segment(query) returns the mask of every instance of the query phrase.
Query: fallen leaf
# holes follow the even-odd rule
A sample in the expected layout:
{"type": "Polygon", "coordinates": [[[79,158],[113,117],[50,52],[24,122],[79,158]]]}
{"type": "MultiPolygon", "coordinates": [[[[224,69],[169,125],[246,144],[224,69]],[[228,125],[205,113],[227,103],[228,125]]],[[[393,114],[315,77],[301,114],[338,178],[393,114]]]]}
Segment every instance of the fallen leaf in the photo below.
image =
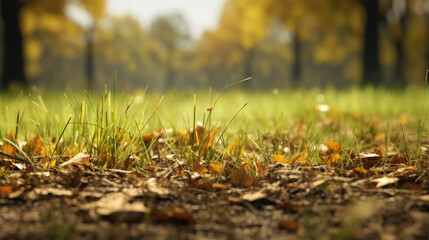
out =
{"type": "Polygon", "coordinates": [[[169,190],[166,188],[160,186],[157,179],[155,178],[150,178],[149,180],[148,178],[147,184],[148,190],[161,196],[163,195],[167,195],[169,194],[169,190]]]}
{"type": "Polygon", "coordinates": [[[332,141],[328,141],[324,143],[328,148],[331,151],[337,152],[341,152],[343,149],[338,142],[332,141]]]}
{"type": "Polygon", "coordinates": [[[373,178],[372,182],[376,182],[377,183],[376,187],[379,188],[380,188],[387,185],[394,183],[395,183],[400,179],[395,177],[389,177],[385,176],[380,178],[374,179],[373,178]]]}
{"type": "Polygon", "coordinates": [[[90,165],[90,154],[86,153],[78,153],[78,154],[68,161],[61,164],[60,167],[66,167],[72,165],[90,165]]]}
{"type": "Polygon", "coordinates": [[[146,170],[150,172],[158,172],[158,167],[157,167],[153,165],[148,165],[150,166],[146,166],[145,165],[144,170],[146,170]]]}
{"type": "Polygon", "coordinates": [[[382,159],[383,158],[379,155],[375,153],[359,153],[358,157],[359,156],[358,160],[360,159],[364,168],[367,169],[368,169],[374,166],[379,163],[382,159]]]}
{"type": "Polygon", "coordinates": [[[190,224],[195,224],[196,222],[192,214],[182,209],[177,207],[173,207],[165,211],[163,211],[157,208],[153,208],[150,213],[159,221],[165,221],[163,222],[170,221],[178,221],[190,224]]]}
{"type": "Polygon", "coordinates": [[[317,180],[313,182],[309,185],[311,185],[311,188],[315,188],[319,186],[320,185],[324,184],[327,180],[325,179],[321,179],[317,180]]]}
{"type": "Polygon", "coordinates": [[[428,201],[429,203],[429,194],[427,195],[421,195],[418,199],[422,201],[428,201]]]}
{"type": "Polygon", "coordinates": [[[289,162],[292,164],[294,164],[298,163],[302,166],[307,165],[307,161],[308,153],[306,152],[302,153],[299,153],[299,154],[292,157],[289,162]]]}
{"type": "Polygon", "coordinates": [[[325,154],[321,156],[320,156],[324,163],[325,164],[329,165],[336,164],[337,164],[341,157],[340,158],[340,154],[332,152],[332,153],[325,154]]]}
{"type": "Polygon", "coordinates": [[[378,148],[375,148],[373,152],[378,155],[382,157],[383,156],[382,151],[381,149],[377,147],[378,148]]]}
{"type": "Polygon", "coordinates": [[[407,159],[405,157],[397,155],[395,155],[390,158],[390,163],[393,164],[407,164],[407,159]]]}
{"type": "Polygon", "coordinates": [[[221,170],[223,166],[223,164],[218,164],[210,163],[209,166],[209,170],[214,173],[216,174],[220,174],[221,170]]]}
{"type": "Polygon", "coordinates": [[[208,172],[207,168],[203,166],[198,162],[200,161],[196,161],[192,167],[192,170],[195,172],[197,172],[201,174],[208,172]]]}
{"type": "Polygon", "coordinates": [[[45,156],[45,152],[43,146],[43,141],[39,134],[32,138],[34,139],[31,139],[30,144],[30,145],[32,149],[34,154],[38,156],[43,157],[45,156]]]}
{"type": "Polygon", "coordinates": [[[12,156],[15,156],[16,150],[17,149],[13,146],[9,144],[6,144],[1,147],[1,151],[3,151],[3,152],[12,156]]]}
{"type": "Polygon", "coordinates": [[[227,185],[219,183],[214,183],[210,186],[214,189],[227,189],[228,187],[227,185]]]}
{"type": "Polygon", "coordinates": [[[9,195],[10,194],[14,191],[13,190],[11,186],[0,186],[0,196],[3,198],[7,198],[9,195]]]}
{"type": "Polygon", "coordinates": [[[274,161],[280,163],[287,164],[288,162],[283,155],[273,155],[270,157],[272,157],[274,161]]]}
{"type": "Polygon", "coordinates": [[[295,221],[288,220],[284,220],[279,222],[279,227],[288,231],[293,232],[297,232],[299,228],[299,223],[295,221]]]}
{"type": "Polygon", "coordinates": [[[247,173],[244,169],[245,168],[241,168],[239,169],[235,169],[231,170],[231,182],[235,185],[241,186],[248,187],[252,186],[254,181],[247,173]]]}
{"type": "Polygon", "coordinates": [[[159,131],[155,130],[154,131],[143,135],[142,138],[145,144],[148,145],[150,144],[157,139],[158,139],[161,134],[159,131]]]}
{"type": "Polygon", "coordinates": [[[196,188],[203,189],[211,190],[210,188],[210,184],[206,181],[202,180],[204,179],[199,179],[201,180],[195,181],[192,183],[192,186],[196,188]]]}
{"type": "Polygon", "coordinates": [[[267,196],[263,191],[260,191],[256,192],[249,192],[244,194],[241,198],[244,200],[251,202],[261,199],[265,198],[267,196]]]}
{"type": "Polygon", "coordinates": [[[95,211],[96,214],[103,216],[108,216],[113,214],[122,212],[125,213],[138,213],[142,214],[150,212],[150,209],[144,206],[144,203],[141,201],[137,201],[130,203],[131,198],[123,193],[110,193],[96,201],[82,205],[79,209],[86,210],[95,211]]]}
{"type": "Polygon", "coordinates": [[[189,223],[190,224],[194,224],[195,222],[193,215],[186,211],[180,208],[176,207],[170,209],[170,219],[176,220],[189,223]]]}
{"type": "Polygon", "coordinates": [[[227,196],[226,199],[230,202],[234,204],[240,204],[244,203],[244,200],[241,198],[229,196],[227,196]]]}

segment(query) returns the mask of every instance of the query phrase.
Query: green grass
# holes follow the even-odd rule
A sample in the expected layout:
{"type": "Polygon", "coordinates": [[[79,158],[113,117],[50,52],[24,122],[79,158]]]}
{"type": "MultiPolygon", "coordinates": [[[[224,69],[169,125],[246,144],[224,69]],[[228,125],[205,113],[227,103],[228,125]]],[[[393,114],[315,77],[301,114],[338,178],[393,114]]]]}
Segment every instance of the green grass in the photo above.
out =
{"type": "MultiPolygon", "coordinates": [[[[212,162],[230,161],[237,166],[247,161],[252,166],[252,160],[256,155],[263,163],[271,163],[271,155],[282,154],[289,158],[301,151],[308,152],[310,163],[320,164],[319,149],[320,144],[329,140],[339,142],[345,150],[341,153],[341,164],[350,164],[350,151],[359,152],[376,147],[382,147],[396,150],[407,156],[411,165],[420,162],[424,157],[420,152],[420,147],[428,133],[428,124],[426,120],[429,100],[424,87],[409,87],[401,91],[381,88],[353,88],[344,90],[330,89],[254,91],[241,91],[239,84],[227,89],[216,102],[220,91],[177,92],[173,91],[164,94],[143,90],[128,91],[115,94],[107,89],[103,92],[89,94],[85,92],[44,92],[32,91],[20,94],[0,94],[0,136],[4,145],[10,142],[18,146],[24,141],[29,142],[36,134],[42,137],[47,158],[55,159],[75,148],[77,152],[86,151],[97,157],[94,164],[101,167],[136,168],[149,164],[158,164],[153,155],[158,155],[162,158],[169,154],[175,154],[178,158],[175,163],[180,165],[182,161],[192,164],[197,160],[212,162]],[[188,140],[194,137],[197,121],[203,122],[206,134],[216,127],[222,127],[216,134],[211,148],[206,151],[199,142],[199,147],[180,144],[176,137],[182,130],[188,130],[188,140]],[[166,131],[170,129],[168,141],[160,146],[153,141],[149,143],[142,142],[142,136],[156,129],[166,131]],[[228,146],[233,145],[237,138],[241,139],[244,152],[228,151],[228,146]],[[9,138],[9,132],[18,133],[18,138],[9,138]],[[213,106],[216,101],[215,107],[209,112],[207,108],[213,106]],[[325,112],[320,110],[329,106],[329,110],[325,112]],[[285,147],[289,148],[291,152],[284,152],[285,147]]],[[[30,158],[35,154],[29,152],[30,158]]]]}

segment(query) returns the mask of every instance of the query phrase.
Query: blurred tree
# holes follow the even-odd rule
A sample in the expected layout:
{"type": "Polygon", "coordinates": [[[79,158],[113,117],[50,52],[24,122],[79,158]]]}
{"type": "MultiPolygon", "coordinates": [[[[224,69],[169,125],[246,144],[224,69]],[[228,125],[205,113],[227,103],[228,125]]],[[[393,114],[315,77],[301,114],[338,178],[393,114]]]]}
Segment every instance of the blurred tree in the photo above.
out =
{"type": "Polygon", "coordinates": [[[163,15],[156,18],[153,22],[150,30],[152,35],[155,40],[159,42],[163,49],[166,53],[165,68],[165,82],[164,84],[165,88],[170,88],[176,86],[175,75],[177,52],[179,48],[183,48],[189,42],[190,38],[189,28],[188,24],[183,16],[179,13],[172,13],[163,15]]]}
{"type": "Polygon", "coordinates": [[[162,73],[164,69],[163,63],[165,58],[165,53],[160,48],[158,43],[150,37],[149,31],[144,29],[137,20],[131,17],[125,17],[121,18],[111,17],[104,20],[104,24],[97,28],[97,47],[94,52],[96,60],[95,64],[97,71],[96,79],[103,82],[112,83],[115,70],[117,70],[119,79],[122,79],[122,86],[135,86],[144,87],[148,85],[152,88],[162,88],[162,73]]]}
{"type": "Polygon", "coordinates": [[[394,44],[396,51],[396,63],[394,67],[395,71],[394,81],[394,85],[403,86],[406,84],[405,67],[405,56],[404,41],[406,36],[407,26],[407,20],[409,8],[407,0],[389,0],[389,7],[386,13],[386,19],[389,27],[389,31],[390,37],[394,44]]]}
{"type": "Polygon", "coordinates": [[[268,0],[264,2],[264,9],[268,12],[271,19],[279,19],[291,33],[292,37],[291,41],[294,54],[291,73],[291,84],[295,86],[299,85],[302,79],[304,55],[306,54],[311,56],[313,61],[319,64],[341,65],[345,65],[347,69],[356,64],[350,56],[360,48],[359,34],[362,30],[361,20],[363,15],[359,4],[355,0],[347,1],[337,1],[333,0],[323,1],[299,0],[268,0]],[[312,51],[303,51],[310,47],[312,51]],[[309,46],[303,47],[305,43],[309,46]]]}
{"type": "MultiPolygon", "coordinates": [[[[44,56],[43,45],[39,39],[42,32],[47,32],[60,35],[70,35],[65,31],[70,30],[73,34],[77,33],[76,28],[67,26],[69,22],[65,14],[64,9],[68,3],[81,1],[84,6],[88,7],[88,11],[95,17],[99,16],[99,10],[90,10],[104,4],[104,0],[84,1],[86,0],[1,0],[0,4],[4,28],[4,34],[3,49],[5,49],[3,59],[3,75],[0,87],[6,89],[15,84],[26,86],[27,82],[26,75],[33,75],[39,72],[37,65],[30,66],[28,63],[35,62],[44,56]],[[61,27],[63,23],[68,27],[61,27]]],[[[100,11],[104,11],[102,7],[100,11]]]]}
{"type": "Polygon", "coordinates": [[[379,54],[379,22],[381,18],[379,10],[379,0],[361,0],[363,6],[365,10],[365,30],[364,34],[363,55],[363,69],[362,84],[366,85],[369,84],[373,84],[377,85],[381,83],[380,67],[379,54]]]}
{"type": "MultiPolygon", "coordinates": [[[[232,73],[232,75],[226,75],[222,77],[223,81],[230,78],[237,79],[254,76],[254,63],[257,46],[266,38],[268,29],[267,18],[261,7],[263,1],[253,0],[230,0],[225,3],[218,27],[213,31],[206,32],[198,43],[197,50],[199,54],[198,60],[201,67],[207,66],[213,70],[208,75],[214,76],[216,69],[225,73],[232,73]]],[[[251,83],[247,82],[247,86],[251,83]]],[[[255,79],[250,82],[255,82],[255,79]]]]}
{"type": "Polygon", "coordinates": [[[82,3],[87,11],[89,12],[92,17],[92,21],[89,25],[86,30],[86,34],[85,38],[86,42],[86,63],[85,61],[86,69],[86,74],[87,88],[91,90],[94,86],[95,77],[94,76],[94,46],[96,29],[99,21],[103,16],[105,8],[105,0],[82,0],[82,3]]]}
{"type": "Polygon", "coordinates": [[[4,44],[3,48],[4,52],[3,59],[3,70],[2,81],[0,85],[0,89],[5,89],[9,87],[12,83],[17,83],[21,85],[25,85],[26,81],[24,73],[23,39],[20,29],[20,14],[21,10],[24,5],[22,1],[16,0],[2,0],[0,3],[2,17],[4,29],[4,44]]]}

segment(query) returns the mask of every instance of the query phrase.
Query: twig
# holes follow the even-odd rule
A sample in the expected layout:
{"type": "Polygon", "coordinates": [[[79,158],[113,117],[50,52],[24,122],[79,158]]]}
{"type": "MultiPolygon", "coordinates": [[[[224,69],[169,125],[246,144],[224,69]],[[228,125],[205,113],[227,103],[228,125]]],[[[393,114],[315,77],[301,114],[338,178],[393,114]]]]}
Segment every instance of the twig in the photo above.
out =
{"type": "Polygon", "coordinates": [[[24,159],[14,156],[8,154],[4,152],[0,151],[0,155],[2,155],[9,158],[25,163],[29,165],[32,165],[31,162],[27,161],[29,160],[24,159]]]}

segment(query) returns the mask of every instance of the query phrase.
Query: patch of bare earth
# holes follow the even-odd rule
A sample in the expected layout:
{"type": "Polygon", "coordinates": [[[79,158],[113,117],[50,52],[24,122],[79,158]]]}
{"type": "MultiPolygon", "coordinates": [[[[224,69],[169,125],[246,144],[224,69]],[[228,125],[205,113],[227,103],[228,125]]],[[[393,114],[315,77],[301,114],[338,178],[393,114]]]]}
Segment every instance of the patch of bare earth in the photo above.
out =
{"type": "Polygon", "coordinates": [[[396,167],[367,172],[356,169],[347,171],[326,166],[304,167],[277,164],[269,166],[264,175],[260,175],[250,187],[231,185],[230,176],[218,177],[207,173],[201,174],[191,171],[169,168],[140,173],[120,170],[90,171],[75,167],[64,170],[53,170],[42,172],[18,172],[9,178],[1,180],[0,219],[0,239],[7,239],[284,239],[426,239],[429,234],[429,189],[427,173],[412,168],[396,167]]]}

